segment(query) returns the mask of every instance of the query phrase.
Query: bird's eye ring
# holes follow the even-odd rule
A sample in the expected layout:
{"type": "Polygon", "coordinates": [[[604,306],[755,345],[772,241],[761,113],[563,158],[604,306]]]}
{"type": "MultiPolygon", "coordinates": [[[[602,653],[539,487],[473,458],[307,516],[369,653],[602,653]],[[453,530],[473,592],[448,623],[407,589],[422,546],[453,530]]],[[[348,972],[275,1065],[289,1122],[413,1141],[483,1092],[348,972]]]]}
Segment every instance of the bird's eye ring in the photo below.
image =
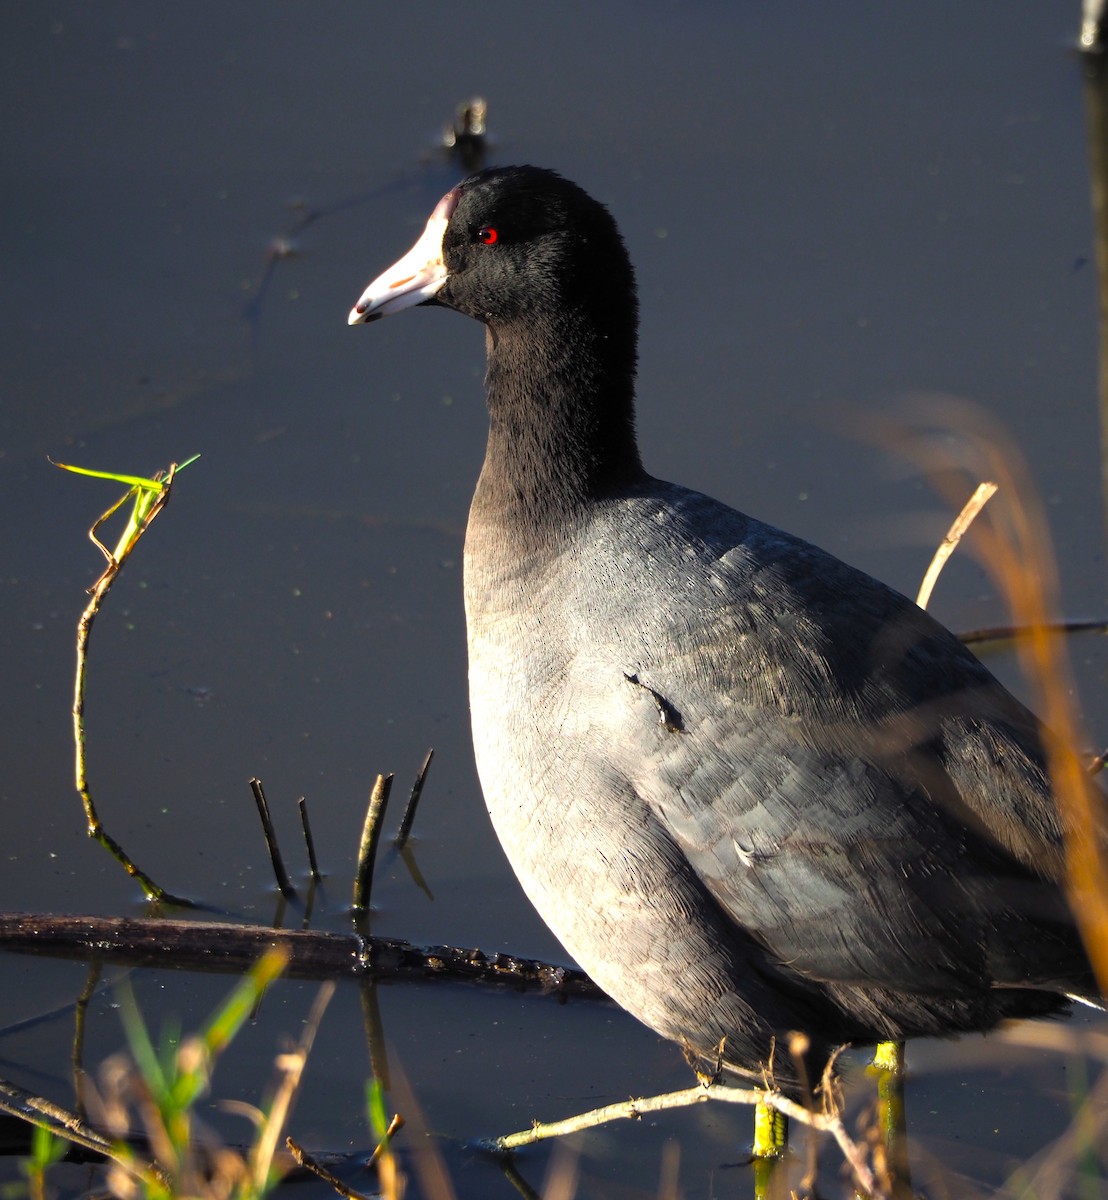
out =
{"type": "Polygon", "coordinates": [[[487,245],[495,244],[499,238],[499,234],[497,229],[493,227],[483,227],[478,230],[477,235],[478,240],[487,245]]]}

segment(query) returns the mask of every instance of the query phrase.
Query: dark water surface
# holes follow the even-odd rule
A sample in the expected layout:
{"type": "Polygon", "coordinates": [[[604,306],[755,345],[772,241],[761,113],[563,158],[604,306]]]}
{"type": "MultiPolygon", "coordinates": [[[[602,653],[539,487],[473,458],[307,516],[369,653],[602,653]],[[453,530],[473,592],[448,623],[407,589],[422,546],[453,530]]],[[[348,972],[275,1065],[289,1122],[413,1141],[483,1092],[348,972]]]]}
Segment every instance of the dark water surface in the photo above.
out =
{"type": "MultiPolygon", "coordinates": [[[[306,793],[329,888],[313,924],[340,929],[367,791],[376,771],[396,771],[402,793],[429,745],[437,753],[418,826],[417,857],[433,901],[390,859],[377,879],[375,932],[564,960],[508,872],[483,810],[469,748],[460,567],[462,529],[485,438],[482,331],[454,314],[429,309],[352,331],[345,315],[367,281],[406,249],[458,171],[429,148],[458,101],[477,92],[490,98],[495,160],[555,166],[613,207],[638,268],[643,314],[639,426],[647,467],[793,529],[912,594],[950,515],[918,468],[878,445],[877,418],[920,396],[953,395],[979,405],[1011,433],[1048,511],[1069,616],[1104,614],[1104,506],[1100,486],[1095,287],[1080,66],[1069,50],[1078,8],[1067,0],[952,3],[487,5],[72,4],[7,5],[3,54],[2,391],[0,430],[3,868],[0,909],[113,914],[142,911],[136,888],[86,837],[71,779],[70,700],[74,624],[99,563],[83,531],[116,494],[110,485],[62,475],[46,458],[138,474],[200,452],[95,628],[89,710],[91,782],[109,828],[160,881],[248,920],[271,921],[276,903],[246,779],[262,775],[293,859],[295,797],[306,793]],[[298,201],[329,211],[305,230],[256,306],[269,243],[295,225],[298,201]]],[[[456,988],[382,988],[385,1034],[432,1130],[463,1138],[689,1082],[678,1052],[616,1011],[456,988]]],[[[919,1183],[952,1171],[962,1194],[999,1187],[1066,1129],[1074,1067],[1065,1057],[974,1040],[914,1049],[909,1100],[919,1183]]],[[[711,1109],[574,1138],[582,1196],[655,1196],[666,1140],[679,1142],[684,1196],[748,1196],[746,1114],[711,1109]]],[[[346,988],[332,1005],[311,1062],[294,1128],[307,1144],[340,1150],[369,1143],[360,1101],[368,1070],[358,995],[346,988]]],[[[223,1094],[254,1098],[281,1033],[297,1031],[314,989],[291,983],[276,988],[225,1070],[223,1094]]],[[[0,1074],[68,1103],[68,1015],[0,1042],[0,1074]]],[[[0,963],[0,1026],[74,999],[82,968],[6,957],[0,963]]],[[[995,585],[968,553],[956,556],[930,607],[955,629],[1005,620],[995,585]]],[[[196,1024],[228,981],[146,971],[135,982],[144,1009],[196,1024]]],[[[1104,639],[1070,641],[1092,744],[1108,741],[1104,639]]],[[[448,1146],[447,1165],[459,1196],[513,1195],[494,1167],[448,1146]]],[[[93,1064],[122,1041],[110,991],[94,1001],[85,1061],[93,1064]]],[[[523,1160],[535,1187],[546,1169],[546,1150],[523,1160]]],[[[995,666],[1027,696],[1013,659],[995,666]]],[[[832,1152],[824,1189],[838,1188],[832,1152]]]]}

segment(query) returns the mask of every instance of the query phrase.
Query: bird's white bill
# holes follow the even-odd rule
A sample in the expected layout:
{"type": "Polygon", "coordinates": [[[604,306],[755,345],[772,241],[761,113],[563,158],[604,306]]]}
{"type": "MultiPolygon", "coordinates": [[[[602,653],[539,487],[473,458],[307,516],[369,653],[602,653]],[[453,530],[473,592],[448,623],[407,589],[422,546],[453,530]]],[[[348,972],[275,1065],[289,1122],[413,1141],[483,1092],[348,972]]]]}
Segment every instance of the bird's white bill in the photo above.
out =
{"type": "Polygon", "coordinates": [[[423,233],[411,250],[370,284],[349,314],[349,325],[368,322],[426,301],[435,295],[446,281],[447,274],[443,258],[443,239],[457,200],[456,192],[450,191],[438,204],[432,213],[423,233]]]}

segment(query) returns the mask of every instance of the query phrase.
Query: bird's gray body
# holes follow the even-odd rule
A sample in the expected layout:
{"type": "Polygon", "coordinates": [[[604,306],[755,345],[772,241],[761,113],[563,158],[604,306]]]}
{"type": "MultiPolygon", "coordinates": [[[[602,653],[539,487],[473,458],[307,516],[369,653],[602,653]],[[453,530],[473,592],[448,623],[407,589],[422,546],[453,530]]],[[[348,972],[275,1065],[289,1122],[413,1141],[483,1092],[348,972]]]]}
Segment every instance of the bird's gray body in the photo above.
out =
{"type": "MultiPolygon", "coordinates": [[[[467,538],[465,583],[474,743],[485,800],[502,845],[532,903],[573,956],[618,1002],[653,1028],[707,1057],[723,1037],[733,1063],[764,1062],[772,1037],[790,1029],[837,1027],[840,1040],[981,1027],[1005,1015],[1008,987],[1059,988],[1083,969],[1083,957],[1055,883],[1061,871],[1061,833],[1044,772],[1037,723],[948,632],[900,595],[805,542],[678,486],[652,481],[601,502],[526,553],[476,501],[467,538]],[[969,810],[981,795],[1004,797],[999,811],[969,810]],[[899,993],[900,1019],[889,1018],[889,993],[899,993]]],[[[1043,992],[1044,1011],[1058,1003],[1043,992]]]]}

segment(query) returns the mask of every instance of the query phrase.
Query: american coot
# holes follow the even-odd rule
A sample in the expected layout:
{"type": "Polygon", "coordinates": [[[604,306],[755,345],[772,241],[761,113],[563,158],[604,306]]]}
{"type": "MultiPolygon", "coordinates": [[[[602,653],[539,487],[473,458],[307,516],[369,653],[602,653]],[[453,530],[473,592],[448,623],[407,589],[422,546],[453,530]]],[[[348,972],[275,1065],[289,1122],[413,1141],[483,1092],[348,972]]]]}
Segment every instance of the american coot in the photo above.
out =
{"type": "MultiPolygon", "coordinates": [[[[1062,823],[1047,778],[1040,725],[947,630],[903,596],[800,539],[644,471],[635,442],[633,410],[637,308],[633,271],[611,214],[574,184],[545,169],[517,167],[478,172],[441,199],[414,248],[367,288],[348,318],[357,325],[420,303],[447,306],[486,324],[489,440],[465,535],[465,584],[473,738],[484,797],[507,856],[538,912],[581,966],[627,1011],[711,1064],[722,1041],[726,1065],[748,1074],[767,1061],[775,1038],[799,1029],[811,1037],[814,1070],[836,1044],[988,1029],[1004,1018],[1057,1013],[1070,995],[1095,997],[1097,987],[1063,893],[1062,823]]],[[[777,1081],[789,1086],[787,1055],[777,1055],[777,1081]]]]}

